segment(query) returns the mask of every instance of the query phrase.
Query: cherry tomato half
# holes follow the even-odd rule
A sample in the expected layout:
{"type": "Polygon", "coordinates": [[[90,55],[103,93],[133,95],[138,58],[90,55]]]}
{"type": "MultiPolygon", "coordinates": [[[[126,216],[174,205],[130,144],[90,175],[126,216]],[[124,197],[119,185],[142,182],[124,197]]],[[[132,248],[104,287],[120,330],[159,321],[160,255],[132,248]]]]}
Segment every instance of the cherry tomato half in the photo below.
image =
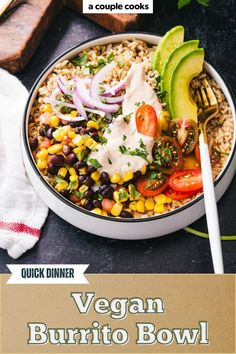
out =
{"type": "Polygon", "coordinates": [[[189,170],[185,170],[178,172],[175,173],[171,176],[170,176],[168,184],[169,184],[170,188],[176,191],[177,192],[183,193],[196,192],[203,188],[202,180],[201,171],[200,169],[187,169],[189,170]]]}
{"type": "MultiPolygon", "coordinates": [[[[217,148],[217,144],[213,141],[208,144],[210,157],[211,165],[213,167],[219,162],[220,158],[220,153],[217,148]]],[[[195,157],[198,163],[200,164],[200,151],[199,142],[196,146],[195,151],[195,157]]]]}
{"type": "Polygon", "coordinates": [[[171,124],[170,128],[171,136],[177,141],[181,148],[183,154],[187,154],[191,153],[194,149],[198,140],[198,127],[195,121],[194,121],[190,119],[185,119],[181,118],[179,119],[174,119],[171,124]]]}
{"type": "Polygon", "coordinates": [[[176,141],[172,138],[168,136],[164,136],[157,139],[157,140],[154,145],[152,152],[153,157],[156,168],[162,172],[167,174],[171,174],[181,169],[183,165],[183,158],[182,153],[180,147],[176,141]]]}
{"type": "Polygon", "coordinates": [[[195,152],[193,153],[195,153],[195,157],[198,163],[200,164],[201,163],[200,156],[200,147],[198,142],[195,148],[195,152]]]}
{"type": "Polygon", "coordinates": [[[136,185],[137,190],[144,196],[147,197],[153,197],[158,195],[162,193],[166,188],[168,184],[168,180],[166,176],[159,172],[155,176],[151,177],[147,174],[144,176],[142,176],[137,180],[136,185]]]}
{"type": "Polygon", "coordinates": [[[138,132],[147,136],[154,137],[152,138],[157,138],[159,134],[158,129],[158,122],[156,112],[155,110],[151,105],[143,104],[138,109],[136,113],[136,124],[138,132]]]}
{"type": "Polygon", "coordinates": [[[168,186],[164,193],[166,196],[172,198],[174,200],[180,200],[189,198],[196,194],[198,192],[181,193],[174,190],[169,187],[168,186]]]}

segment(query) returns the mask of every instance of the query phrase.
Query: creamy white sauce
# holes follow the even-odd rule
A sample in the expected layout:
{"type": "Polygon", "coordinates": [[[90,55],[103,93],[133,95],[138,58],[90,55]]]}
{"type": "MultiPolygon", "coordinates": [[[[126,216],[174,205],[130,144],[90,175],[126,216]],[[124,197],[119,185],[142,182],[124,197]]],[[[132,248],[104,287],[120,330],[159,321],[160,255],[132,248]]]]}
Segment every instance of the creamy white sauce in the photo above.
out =
{"type": "Polygon", "coordinates": [[[97,150],[91,153],[90,157],[97,160],[102,167],[98,171],[106,171],[110,176],[115,173],[119,173],[121,177],[124,177],[125,173],[132,170],[134,172],[142,169],[146,165],[152,162],[152,150],[154,143],[154,139],[139,133],[136,128],[135,115],[138,108],[137,103],[140,102],[140,103],[144,102],[153,106],[156,111],[157,115],[159,115],[161,111],[161,106],[158,100],[155,92],[152,88],[146,81],[144,66],[143,64],[133,64],[129,73],[126,88],[126,92],[122,106],[122,115],[114,119],[104,133],[104,137],[107,139],[107,143],[102,145],[100,143],[97,147],[97,150]],[[145,158],[138,156],[132,156],[122,153],[120,147],[126,148],[126,151],[134,151],[137,149],[147,152],[147,157],[145,158]],[[125,118],[128,114],[131,120],[127,123],[125,118]],[[141,148],[143,143],[145,145],[145,149],[141,148]]]}

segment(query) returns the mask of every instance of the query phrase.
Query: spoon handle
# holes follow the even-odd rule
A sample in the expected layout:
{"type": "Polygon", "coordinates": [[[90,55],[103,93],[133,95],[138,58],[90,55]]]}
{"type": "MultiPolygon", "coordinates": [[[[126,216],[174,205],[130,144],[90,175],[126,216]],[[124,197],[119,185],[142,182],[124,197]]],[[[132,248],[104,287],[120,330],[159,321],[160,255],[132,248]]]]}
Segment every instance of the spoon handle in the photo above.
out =
{"type": "Polygon", "coordinates": [[[212,171],[210,160],[208,145],[204,138],[204,134],[202,131],[199,138],[200,146],[201,165],[203,184],[204,199],[206,215],[209,236],[211,252],[213,262],[214,272],[217,274],[223,274],[224,272],[222,249],[220,237],[220,231],[218,213],[216,201],[212,171]]]}

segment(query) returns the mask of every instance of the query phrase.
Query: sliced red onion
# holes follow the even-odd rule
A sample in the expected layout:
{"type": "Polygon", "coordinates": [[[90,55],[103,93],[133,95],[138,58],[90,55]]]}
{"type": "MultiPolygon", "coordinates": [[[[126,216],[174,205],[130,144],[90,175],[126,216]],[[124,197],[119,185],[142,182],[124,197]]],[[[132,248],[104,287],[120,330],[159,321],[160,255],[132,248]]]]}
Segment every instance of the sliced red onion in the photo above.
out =
{"type": "Polygon", "coordinates": [[[101,95],[105,97],[107,97],[114,96],[115,94],[115,90],[111,87],[108,85],[104,83],[99,86],[105,90],[101,95]]]}
{"type": "Polygon", "coordinates": [[[124,89],[125,89],[127,80],[128,78],[128,73],[127,76],[121,81],[116,85],[112,87],[107,88],[105,92],[100,95],[106,97],[112,97],[110,96],[114,95],[120,91],[124,89]]]}
{"type": "Polygon", "coordinates": [[[120,96],[110,97],[104,97],[100,96],[100,98],[102,101],[103,99],[105,103],[112,104],[120,104],[122,103],[124,99],[124,95],[120,96]]]}
{"type": "Polygon", "coordinates": [[[105,112],[100,110],[92,109],[85,107],[85,109],[88,113],[89,112],[100,115],[100,116],[105,117],[105,112]]]}
{"type": "Polygon", "coordinates": [[[68,86],[68,82],[61,76],[59,76],[57,80],[57,84],[60,90],[63,94],[72,95],[72,92],[66,87],[68,86]]]}
{"type": "Polygon", "coordinates": [[[104,80],[111,71],[112,70],[113,70],[116,65],[116,64],[114,61],[106,65],[95,74],[91,82],[90,89],[90,96],[98,101],[100,101],[99,92],[100,87],[104,80]]]}
{"type": "Polygon", "coordinates": [[[73,99],[73,101],[76,107],[76,108],[80,115],[86,119],[87,119],[87,115],[80,98],[79,95],[78,89],[76,85],[74,87],[73,97],[72,95],[73,99]]]}
{"type": "Polygon", "coordinates": [[[81,102],[89,108],[96,108],[105,112],[106,113],[114,113],[118,111],[119,109],[119,105],[115,104],[110,104],[112,105],[102,103],[101,101],[94,98],[90,96],[89,92],[86,87],[84,81],[80,79],[74,78],[74,83],[76,87],[77,85],[77,92],[81,102]]]}
{"type": "Polygon", "coordinates": [[[54,107],[57,105],[61,105],[66,107],[73,108],[75,109],[76,107],[74,104],[66,102],[64,102],[54,99],[56,100],[50,100],[51,105],[54,107]]]}

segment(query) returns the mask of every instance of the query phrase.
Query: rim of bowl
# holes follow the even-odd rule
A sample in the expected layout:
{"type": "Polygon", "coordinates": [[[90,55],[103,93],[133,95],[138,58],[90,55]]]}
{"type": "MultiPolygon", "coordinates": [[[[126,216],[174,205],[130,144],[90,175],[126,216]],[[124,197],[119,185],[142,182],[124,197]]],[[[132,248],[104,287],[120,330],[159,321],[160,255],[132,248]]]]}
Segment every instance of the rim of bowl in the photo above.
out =
{"type": "MultiPolygon", "coordinates": [[[[192,206],[203,199],[203,193],[189,202],[176,209],[163,214],[146,217],[134,218],[119,218],[108,216],[99,215],[76,205],[61,195],[45,180],[43,176],[37,168],[29,145],[28,126],[28,108],[31,103],[32,97],[38,85],[45,73],[51,69],[60,59],[74,50],[79,48],[84,45],[97,40],[105,38],[111,38],[115,36],[121,37],[127,35],[146,35],[156,37],[162,37],[157,34],[151,32],[139,31],[126,31],[128,32],[116,33],[112,33],[108,35],[95,37],[82,42],[68,49],[59,55],[48,64],[35,81],[29,93],[29,94],[24,111],[23,118],[22,131],[23,145],[32,168],[34,172],[48,190],[50,192],[57,198],[68,206],[80,212],[96,218],[109,221],[130,223],[154,221],[155,220],[167,218],[180,212],[192,206]]],[[[216,187],[224,176],[230,166],[236,152],[236,144],[235,141],[232,149],[231,147],[230,157],[214,183],[216,187]]],[[[232,91],[224,77],[217,71],[213,65],[205,61],[203,62],[209,65],[217,73],[224,83],[232,100],[235,107],[236,101],[232,91]]],[[[234,119],[234,131],[236,128],[236,122],[234,119]]]]}

